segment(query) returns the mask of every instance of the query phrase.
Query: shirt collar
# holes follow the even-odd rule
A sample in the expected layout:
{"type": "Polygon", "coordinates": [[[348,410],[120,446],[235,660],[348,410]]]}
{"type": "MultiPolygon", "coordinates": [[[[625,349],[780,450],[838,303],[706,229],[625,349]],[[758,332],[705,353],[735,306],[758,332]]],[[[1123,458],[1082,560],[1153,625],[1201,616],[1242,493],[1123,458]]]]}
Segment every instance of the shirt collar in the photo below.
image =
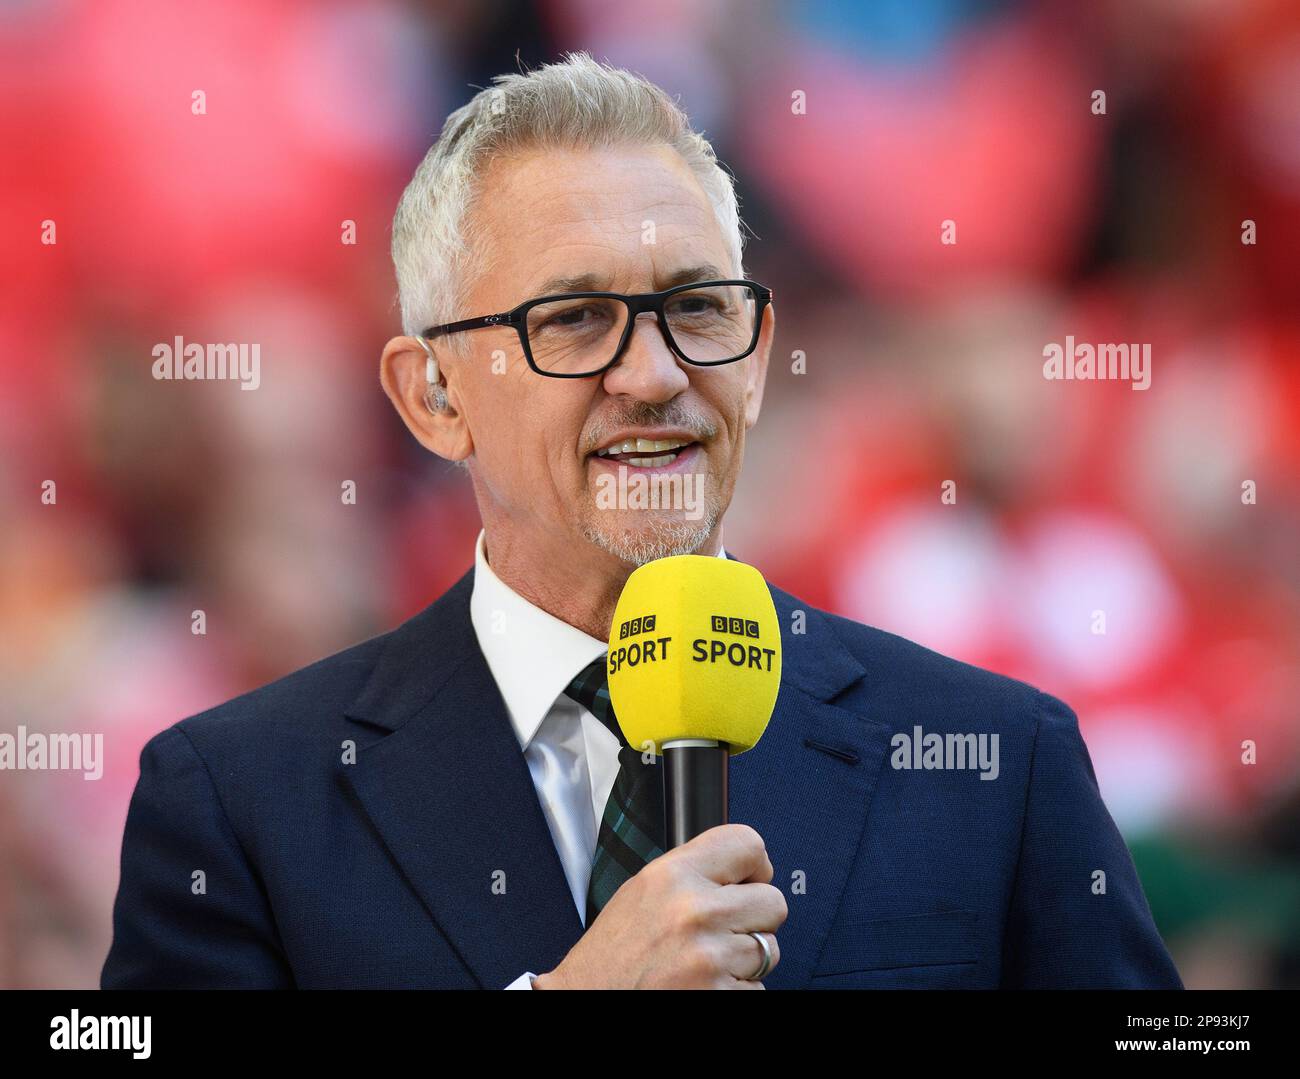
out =
{"type": "MultiPolygon", "coordinates": [[[[525,750],[558,697],[581,670],[607,652],[608,642],[592,637],[529,602],[502,581],[489,566],[485,550],[485,531],[480,529],[475,548],[475,567],[470,605],[471,621],[481,650],[504,701],[521,748],[525,750]]],[[[719,557],[726,557],[720,546],[719,557]]]]}

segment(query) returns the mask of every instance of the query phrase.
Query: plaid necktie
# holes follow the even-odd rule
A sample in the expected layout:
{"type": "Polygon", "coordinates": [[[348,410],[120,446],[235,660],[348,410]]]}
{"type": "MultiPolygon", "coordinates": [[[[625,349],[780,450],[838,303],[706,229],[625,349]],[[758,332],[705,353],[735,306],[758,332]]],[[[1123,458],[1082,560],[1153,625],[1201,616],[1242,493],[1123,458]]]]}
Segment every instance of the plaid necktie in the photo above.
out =
{"type": "Polygon", "coordinates": [[[570,682],[564,693],[598,718],[619,740],[619,771],[605,807],[599,828],[587,898],[586,926],[590,926],[599,912],[618,888],[650,861],[664,852],[665,830],[662,771],[657,757],[651,765],[643,763],[641,753],[629,746],[616,719],[607,686],[606,657],[601,657],[589,665],[570,682]]]}

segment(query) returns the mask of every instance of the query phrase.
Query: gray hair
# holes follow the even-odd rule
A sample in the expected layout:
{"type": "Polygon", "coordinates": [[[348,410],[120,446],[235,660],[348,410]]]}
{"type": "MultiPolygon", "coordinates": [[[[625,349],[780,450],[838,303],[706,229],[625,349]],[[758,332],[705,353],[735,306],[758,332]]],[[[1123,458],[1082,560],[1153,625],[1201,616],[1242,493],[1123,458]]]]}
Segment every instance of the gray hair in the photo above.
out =
{"type": "MultiPolygon", "coordinates": [[[[698,180],[715,211],[737,276],[743,276],[744,239],[733,177],[718,160],[710,143],[692,128],[686,114],[666,92],[638,75],[595,61],[587,52],[566,53],[563,60],[522,74],[504,74],[447,118],[441,134],[422,160],[401,197],[393,220],[391,249],[397,277],[403,332],[415,336],[427,327],[484,313],[464,310],[465,298],[477,275],[487,271],[490,256],[466,230],[476,195],[474,182],[483,167],[496,157],[525,149],[665,144],[678,152],[698,180]]],[[[465,335],[453,335],[446,340],[453,350],[463,355],[465,335]]]]}

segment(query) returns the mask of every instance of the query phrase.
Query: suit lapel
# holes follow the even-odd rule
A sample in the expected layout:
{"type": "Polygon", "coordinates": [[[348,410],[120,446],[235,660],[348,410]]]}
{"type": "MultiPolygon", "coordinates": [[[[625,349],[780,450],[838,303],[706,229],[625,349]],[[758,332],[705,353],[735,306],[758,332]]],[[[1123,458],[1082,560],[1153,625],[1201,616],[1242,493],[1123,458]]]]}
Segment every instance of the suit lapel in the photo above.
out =
{"type": "Polygon", "coordinates": [[[363,692],[348,710],[349,717],[391,732],[359,749],[356,764],[343,766],[344,776],[391,853],[443,933],[482,987],[503,987],[526,970],[542,972],[555,966],[584,932],[530,774],[499,693],[473,634],[469,610],[472,570],[442,598],[392,633],[363,692]]]}
{"type": "Polygon", "coordinates": [[[774,868],[773,884],[786,894],[789,916],[778,933],[781,963],[764,981],[769,988],[805,988],[816,966],[862,840],[872,793],[888,750],[891,727],[882,720],[843,710],[828,701],[866,675],[866,669],[840,642],[827,617],[779,589],[771,588],[782,632],[782,682],[774,712],[764,736],[754,748],[732,759],[730,771],[730,821],[752,825],[763,837],[774,868]],[[791,632],[798,611],[803,613],[802,633],[791,632]]]}

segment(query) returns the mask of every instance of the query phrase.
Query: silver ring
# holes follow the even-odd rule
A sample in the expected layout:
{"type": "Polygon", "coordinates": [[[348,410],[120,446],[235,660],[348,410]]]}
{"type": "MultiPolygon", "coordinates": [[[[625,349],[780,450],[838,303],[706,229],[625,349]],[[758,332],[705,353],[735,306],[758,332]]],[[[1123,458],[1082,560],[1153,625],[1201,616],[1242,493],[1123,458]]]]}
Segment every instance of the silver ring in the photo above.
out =
{"type": "Polygon", "coordinates": [[[751,930],[748,935],[756,939],[762,950],[762,958],[758,970],[746,980],[759,981],[770,972],[772,964],[772,952],[764,934],[751,930]]]}

